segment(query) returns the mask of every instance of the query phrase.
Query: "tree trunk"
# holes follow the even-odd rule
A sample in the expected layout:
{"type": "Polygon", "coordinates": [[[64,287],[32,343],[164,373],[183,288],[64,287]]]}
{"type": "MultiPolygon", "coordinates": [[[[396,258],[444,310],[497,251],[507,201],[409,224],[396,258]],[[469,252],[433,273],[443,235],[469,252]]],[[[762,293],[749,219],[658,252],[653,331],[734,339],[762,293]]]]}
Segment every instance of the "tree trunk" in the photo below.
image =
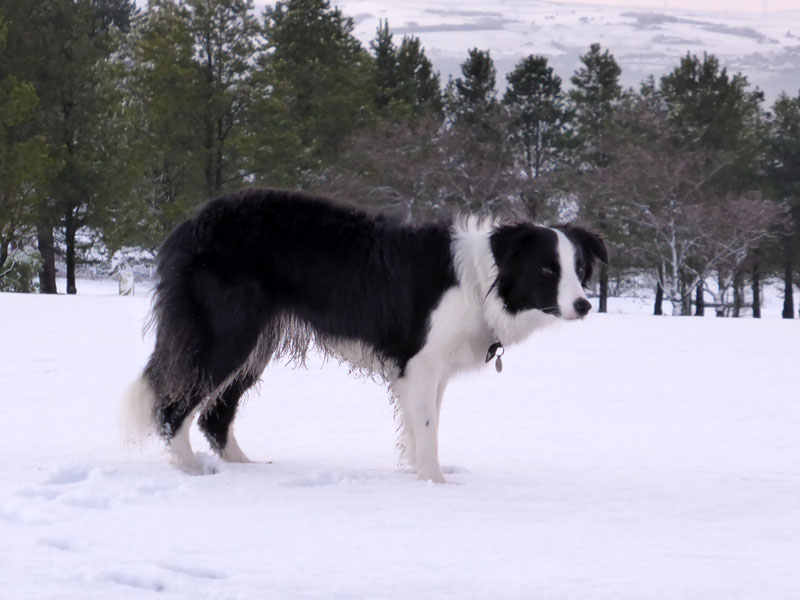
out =
{"type": "Polygon", "coordinates": [[[221,118],[217,121],[217,141],[216,150],[215,173],[215,195],[220,193],[223,187],[224,181],[223,172],[224,158],[224,154],[223,150],[224,146],[224,124],[221,118]]]}
{"type": "Polygon", "coordinates": [[[37,227],[37,236],[38,248],[43,260],[43,264],[42,269],[39,274],[40,289],[40,293],[47,294],[57,294],[54,239],[52,226],[40,224],[37,227]]]}
{"type": "Polygon", "coordinates": [[[716,317],[720,318],[725,316],[726,308],[726,300],[725,285],[724,278],[722,270],[717,270],[718,280],[718,294],[717,305],[715,308],[716,317]]]}
{"type": "Polygon", "coordinates": [[[680,312],[681,316],[691,316],[691,294],[687,287],[686,274],[681,270],[680,277],[681,310],[680,312]]]}
{"type": "Polygon", "coordinates": [[[695,316],[704,316],[704,282],[698,282],[696,289],[696,295],[695,306],[696,304],[695,316]]]}
{"type": "Polygon", "coordinates": [[[598,312],[603,313],[607,313],[608,282],[608,269],[607,265],[601,263],[599,273],[599,305],[598,312]]]}
{"type": "Polygon", "coordinates": [[[732,318],[739,318],[741,313],[742,303],[742,279],[741,272],[738,268],[734,273],[733,284],[733,311],[732,318]]]}
{"type": "Polygon", "coordinates": [[[3,266],[8,258],[9,254],[8,248],[9,246],[9,241],[4,241],[0,243],[0,271],[2,271],[3,266]]]}
{"type": "Polygon", "coordinates": [[[784,302],[783,306],[782,317],[786,319],[794,319],[793,284],[793,270],[792,257],[788,241],[787,239],[784,267],[785,271],[784,272],[784,302]]]}
{"type": "Polygon", "coordinates": [[[662,285],[663,277],[663,267],[659,264],[658,271],[658,280],[656,286],[656,293],[654,309],[654,315],[658,316],[663,315],[663,299],[664,293],[662,285]]]}
{"type": "Polygon", "coordinates": [[[69,208],[65,216],[66,257],[66,262],[67,294],[76,294],[77,292],[75,277],[75,266],[76,250],[75,246],[76,232],[76,225],[72,209],[69,208]]]}
{"type": "Polygon", "coordinates": [[[752,282],[752,292],[753,296],[752,307],[752,314],[753,318],[761,318],[761,313],[760,264],[757,258],[753,265],[752,282]]]}

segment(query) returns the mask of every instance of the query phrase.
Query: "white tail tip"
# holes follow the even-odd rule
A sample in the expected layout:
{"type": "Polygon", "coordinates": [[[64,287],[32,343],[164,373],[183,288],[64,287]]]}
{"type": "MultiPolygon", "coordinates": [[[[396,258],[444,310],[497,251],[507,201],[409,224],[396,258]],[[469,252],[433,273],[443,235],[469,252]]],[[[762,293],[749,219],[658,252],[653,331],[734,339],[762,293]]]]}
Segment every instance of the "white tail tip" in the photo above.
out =
{"type": "Polygon", "coordinates": [[[136,379],[128,388],[122,407],[121,423],[123,428],[125,442],[129,445],[139,444],[155,431],[153,417],[155,402],[155,394],[146,380],[143,376],[136,379]]]}

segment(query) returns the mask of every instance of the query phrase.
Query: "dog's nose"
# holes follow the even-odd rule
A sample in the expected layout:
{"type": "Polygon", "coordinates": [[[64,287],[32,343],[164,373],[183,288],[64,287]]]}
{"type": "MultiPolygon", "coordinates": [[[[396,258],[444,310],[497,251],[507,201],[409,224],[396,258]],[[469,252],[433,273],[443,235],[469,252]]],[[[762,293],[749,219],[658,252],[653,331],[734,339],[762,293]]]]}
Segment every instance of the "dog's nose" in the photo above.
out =
{"type": "Polygon", "coordinates": [[[591,303],[585,298],[580,298],[574,302],[574,308],[577,313],[579,317],[583,317],[588,314],[592,307],[591,303]]]}

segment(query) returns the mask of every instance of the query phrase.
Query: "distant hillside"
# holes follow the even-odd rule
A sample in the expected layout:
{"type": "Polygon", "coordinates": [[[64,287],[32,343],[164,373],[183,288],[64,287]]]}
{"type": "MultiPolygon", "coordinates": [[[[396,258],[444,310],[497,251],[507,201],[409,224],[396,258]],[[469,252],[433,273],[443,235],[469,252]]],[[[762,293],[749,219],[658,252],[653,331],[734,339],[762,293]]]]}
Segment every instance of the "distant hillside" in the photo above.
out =
{"type": "Polygon", "coordinates": [[[490,3],[480,0],[440,0],[433,9],[427,0],[412,0],[391,3],[372,0],[346,0],[335,3],[356,22],[356,34],[366,44],[373,38],[380,19],[388,19],[395,35],[412,34],[420,37],[429,55],[446,80],[449,74],[457,74],[469,47],[490,48],[498,70],[498,88],[504,87],[505,75],[521,57],[532,53],[546,55],[559,73],[566,81],[578,65],[578,56],[586,51],[590,43],[598,42],[612,51],[623,69],[623,84],[635,86],[649,74],[660,75],[672,69],[687,51],[701,56],[703,52],[714,53],[731,72],[740,71],[765,92],[769,103],[783,90],[795,95],[800,89],[800,4],[797,10],[757,14],[736,14],[674,10],[646,11],[608,6],[576,5],[533,0],[507,0],[490,3]]]}

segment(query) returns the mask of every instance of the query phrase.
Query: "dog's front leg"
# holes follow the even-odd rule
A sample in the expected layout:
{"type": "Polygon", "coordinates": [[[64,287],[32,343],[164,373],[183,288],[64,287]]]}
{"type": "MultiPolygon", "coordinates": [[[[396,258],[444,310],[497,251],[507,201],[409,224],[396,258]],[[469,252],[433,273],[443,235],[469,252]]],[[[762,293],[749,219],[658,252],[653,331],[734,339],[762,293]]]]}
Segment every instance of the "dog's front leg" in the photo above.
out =
{"type": "Polygon", "coordinates": [[[438,456],[438,438],[440,390],[443,391],[438,374],[417,357],[408,362],[404,376],[398,380],[396,387],[406,430],[413,439],[413,453],[418,479],[429,480],[439,483],[444,483],[445,479],[440,466],[438,456]]]}

